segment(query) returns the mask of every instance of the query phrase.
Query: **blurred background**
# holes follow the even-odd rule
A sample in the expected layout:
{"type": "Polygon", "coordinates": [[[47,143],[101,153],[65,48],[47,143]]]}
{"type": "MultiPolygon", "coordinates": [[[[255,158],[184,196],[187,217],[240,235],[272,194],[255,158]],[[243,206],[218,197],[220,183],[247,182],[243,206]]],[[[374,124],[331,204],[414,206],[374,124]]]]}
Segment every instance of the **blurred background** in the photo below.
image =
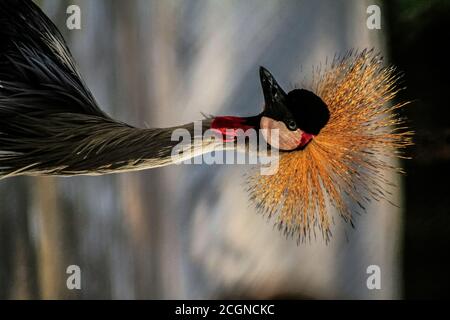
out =
{"type": "Polygon", "coordinates": [[[448,180],[450,168],[450,128],[448,99],[443,93],[449,85],[449,63],[443,41],[447,36],[450,2],[437,0],[395,1],[273,0],[222,1],[208,0],[71,0],[46,0],[37,2],[63,33],[85,79],[102,108],[114,117],[140,127],[169,126],[201,119],[201,113],[251,115],[259,111],[263,102],[257,69],[261,64],[272,71],[283,87],[290,88],[309,77],[312,66],[349,49],[376,48],[405,73],[404,83],[407,87],[400,98],[413,101],[406,112],[417,135],[415,147],[411,149],[412,160],[404,161],[408,174],[403,177],[391,176],[398,186],[390,198],[398,207],[385,202],[373,203],[364,215],[357,217],[355,231],[337,218],[331,243],[320,240],[298,246],[294,240],[286,239],[249,205],[242,178],[247,168],[243,166],[217,166],[193,165],[175,166],[142,172],[98,177],[46,178],[19,177],[0,181],[0,299],[97,299],[318,298],[367,299],[440,298],[448,296],[450,260],[450,205],[448,180]],[[82,30],[68,30],[66,9],[71,3],[81,7],[82,30]],[[70,264],[81,267],[82,290],[68,290],[66,269],[70,264]],[[381,9],[381,30],[367,28],[367,6],[377,4],[381,9]],[[370,264],[381,267],[381,290],[369,290],[366,284],[370,264]]]}

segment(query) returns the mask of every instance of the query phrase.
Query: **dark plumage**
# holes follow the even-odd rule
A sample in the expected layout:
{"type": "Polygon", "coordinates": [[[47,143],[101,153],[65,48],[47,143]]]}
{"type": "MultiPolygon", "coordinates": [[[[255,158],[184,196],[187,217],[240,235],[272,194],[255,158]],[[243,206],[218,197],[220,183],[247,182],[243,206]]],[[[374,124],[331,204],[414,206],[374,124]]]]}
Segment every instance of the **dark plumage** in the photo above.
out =
{"type": "Polygon", "coordinates": [[[327,123],[330,117],[330,113],[327,106],[322,99],[310,91],[303,89],[296,89],[289,92],[287,96],[287,105],[296,120],[298,127],[304,131],[314,135],[318,135],[320,131],[327,123]]]}
{"type": "MultiPolygon", "coordinates": [[[[170,140],[173,128],[159,129],[139,129],[113,119],[101,110],[80,76],[69,49],[57,28],[31,0],[0,0],[0,177],[23,174],[40,175],[54,175],[99,174],[155,167],[171,163],[170,155],[173,147],[179,142],[170,140]]],[[[180,126],[186,128],[193,134],[193,124],[180,126]]],[[[204,125],[208,127],[209,121],[204,121],[204,125]]]]}

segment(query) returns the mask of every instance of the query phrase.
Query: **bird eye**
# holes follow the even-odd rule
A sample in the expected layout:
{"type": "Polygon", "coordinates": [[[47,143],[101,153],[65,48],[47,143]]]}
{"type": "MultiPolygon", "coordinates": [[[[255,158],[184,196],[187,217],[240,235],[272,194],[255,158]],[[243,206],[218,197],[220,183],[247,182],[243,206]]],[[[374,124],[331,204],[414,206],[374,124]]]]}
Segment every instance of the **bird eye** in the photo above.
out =
{"type": "Polygon", "coordinates": [[[288,123],[288,129],[292,131],[293,131],[297,129],[297,125],[295,121],[293,120],[289,120],[288,123]]]}

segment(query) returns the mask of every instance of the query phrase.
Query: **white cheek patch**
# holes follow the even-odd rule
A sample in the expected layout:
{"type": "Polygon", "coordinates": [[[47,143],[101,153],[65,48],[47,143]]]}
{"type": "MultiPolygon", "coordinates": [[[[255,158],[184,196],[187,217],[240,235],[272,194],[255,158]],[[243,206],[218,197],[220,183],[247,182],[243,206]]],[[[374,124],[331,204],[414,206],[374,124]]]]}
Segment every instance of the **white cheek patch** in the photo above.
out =
{"type": "Polygon", "coordinates": [[[299,129],[293,131],[289,130],[283,122],[279,121],[266,117],[262,117],[260,123],[260,128],[266,130],[262,130],[262,134],[267,143],[274,147],[278,149],[287,151],[294,150],[301,144],[303,131],[299,129]],[[271,130],[278,130],[279,134],[278,133],[279,139],[273,139],[271,132],[271,130]]]}

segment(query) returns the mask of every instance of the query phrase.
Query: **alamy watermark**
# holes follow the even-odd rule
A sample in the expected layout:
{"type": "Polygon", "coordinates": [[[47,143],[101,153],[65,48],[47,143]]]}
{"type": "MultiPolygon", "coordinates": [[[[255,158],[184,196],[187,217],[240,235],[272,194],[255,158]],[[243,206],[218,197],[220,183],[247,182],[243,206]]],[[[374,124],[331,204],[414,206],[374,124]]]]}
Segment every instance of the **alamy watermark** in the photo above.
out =
{"type": "Polygon", "coordinates": [[[379,6],[377,5],[371,5],[367,7],[366,13],[369,14],[369,15],[366,21],[366,25],[368,29],[373,30],[375,29],[380,30],[381,28],[381,10],[379,6]]]}
{"type": "Polygon", "coordinates": [[[68,16],[66,21],[66,25],[69,30],[81,30],[81,8],[77,5],[71,5],[67,7],[66,12],[68,16]]]}
{"type": "Polygon", "coordinates": [[[67,289],[72,290],[81,290],[81,268],[77,265],[69,265],[66,270],[66,274],[70,275],[67,278],[66,283],[67,289]]]}
{"type": "Polygon", "coordinates": [[[381,268],[377,265],[371,265],[367,267],[366,272],[369,275],[366,281],[366,285],[369,290],[380,290],[381,288],[381,268]]]}
{"type": "Polygon", "coordinates": [[[179,164],[205,164],[209,165],[216,164],[261,164],[260,171],[262,175],[271,175],[277,172],[279,164],[279,152],[277,148],[273,148],[268,145],[277,146],[279,141],[279,129],[271,129],[269,135],[266,133],[270,130],[266,129],[255,130],[251,128],[246,130],[238,129],[228,129],[223,132],[213,129],[203,130],[202,120],[194,123],[194,137],[189,129],[178,128],[173,131],[170,140],[179,142],[172,150],[171,157],[172,162],[179,164]],[[270,142],[264,139],[269,136],[270,142]]]}

